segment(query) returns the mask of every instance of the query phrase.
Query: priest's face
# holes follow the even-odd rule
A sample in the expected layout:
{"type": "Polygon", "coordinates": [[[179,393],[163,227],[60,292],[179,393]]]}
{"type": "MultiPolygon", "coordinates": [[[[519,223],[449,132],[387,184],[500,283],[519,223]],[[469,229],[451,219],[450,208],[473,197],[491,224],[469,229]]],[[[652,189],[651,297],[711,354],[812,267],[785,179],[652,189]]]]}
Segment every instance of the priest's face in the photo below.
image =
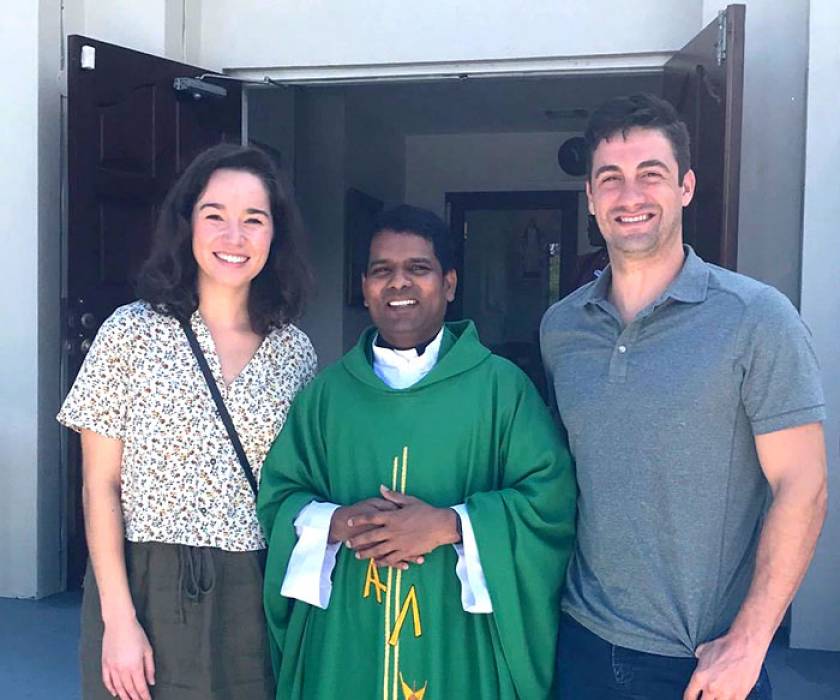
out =
{"type": "Polygon", "coordinates": [[[362,279],[363,294],[373,322],[384,339],[397,348],[411,348],[434,337],[443,323],[447,306],[454,298],[457,281],[456,270],[443,271],[431,241],[413,233],[384,230],[375,235],[371,242],[367,267],[362,279]]]}

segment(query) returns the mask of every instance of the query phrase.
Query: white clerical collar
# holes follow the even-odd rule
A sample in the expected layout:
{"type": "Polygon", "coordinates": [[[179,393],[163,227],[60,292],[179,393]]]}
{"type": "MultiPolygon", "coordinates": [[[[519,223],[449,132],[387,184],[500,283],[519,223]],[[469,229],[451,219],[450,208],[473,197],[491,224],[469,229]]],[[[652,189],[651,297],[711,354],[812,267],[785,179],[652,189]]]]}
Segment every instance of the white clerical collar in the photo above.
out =
{"type": "Polygon", "coordinates": [[[391,388],[398,389],[407,388],[415,384],[428,374],[437,362],[443,335],[443,326],[431,342],[429,342],[422,354],[418,355],[416,348],[404,350],[380,347],[375,343],[378,335],[374,336],[372,345],[373,357],[373,368],[376,375],[391,388]]]}

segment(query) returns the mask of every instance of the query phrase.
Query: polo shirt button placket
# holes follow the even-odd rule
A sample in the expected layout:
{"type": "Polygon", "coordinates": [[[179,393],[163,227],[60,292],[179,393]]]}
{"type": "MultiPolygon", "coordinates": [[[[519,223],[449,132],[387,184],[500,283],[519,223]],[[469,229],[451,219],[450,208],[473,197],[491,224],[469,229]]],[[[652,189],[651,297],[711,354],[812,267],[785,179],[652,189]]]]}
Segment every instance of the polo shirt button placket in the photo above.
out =
{"type": "Polygon", "coordinates": [[[626,380],[627,358],[627,346],[623,343],[618,343],[615,347],[611,357],[609,368],[609,377],[611,382],[617,382],[622,383],[626,380]]]}
{"type": "Polygon", "coordinates": [[[629,356],[628,350],[634,340],[638,337],[639,331],[639,327],[638,322],[633,322],[625,328],[618,337],[610,360],[609,374],[610,382],[622,383],[626,381],[629,356]]]}

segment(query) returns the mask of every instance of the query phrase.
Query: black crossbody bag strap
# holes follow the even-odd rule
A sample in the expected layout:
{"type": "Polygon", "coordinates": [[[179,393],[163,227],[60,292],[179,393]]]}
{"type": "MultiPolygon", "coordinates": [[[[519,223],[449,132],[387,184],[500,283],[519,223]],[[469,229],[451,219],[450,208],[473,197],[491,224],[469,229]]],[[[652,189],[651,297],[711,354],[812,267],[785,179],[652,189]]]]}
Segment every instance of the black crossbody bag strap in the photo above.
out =
{"type": "Polygon", "coordinates": [[[258,490],[257,482],[250,465],[246,454],[243,448],[237,432],[208,364],[206,358],[188,321],[181,321],[181,325],[187,338],[193,353],[204,377],[240,463],[245,476],[256,498],[258,490]]]}

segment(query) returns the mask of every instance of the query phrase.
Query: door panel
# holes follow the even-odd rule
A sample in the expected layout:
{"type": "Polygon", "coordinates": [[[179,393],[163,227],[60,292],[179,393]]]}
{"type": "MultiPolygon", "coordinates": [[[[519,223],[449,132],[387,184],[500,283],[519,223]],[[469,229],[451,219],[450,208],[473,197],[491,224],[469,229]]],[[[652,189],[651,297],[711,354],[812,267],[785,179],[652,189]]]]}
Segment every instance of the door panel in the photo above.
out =
{"type": "MultiPolygon", "coordinates": [[[[70,36],[68,42],[68,210],[63,370],[67,390],[78,372],[85,353],[103,320],[118,306],[133,300],[137,272],[148,252],[158,206],[176,177],[199,151],[220,141],[241,141],[241,88],[235,80],[217,80],[227,91],[226,98],[185,99],[172,88],[175,77],[197,77],[208,71],[80,36],[70,36]],[[81,54],[83,45],[95,51],[95,68],[82,69],[81,54]]],[[[75,433],[68,441],[67,469],[68,483],[66,508],[68,543],[67,581],[71,589],[79,585],[86,558],[80,497],[81,469],[79,440],[75,433]]]]}
{"type": "Polygon", "coordinates": [[[744,51],[745,6],[731,4],[715,21],[711,23],[665,65],[663,94],[677,109],[688,126],[691,137],[692,166],[697,176],[697,188],[693,202],[684,212],[684,238],[706,260],[734,270],[737,263],[737,242],[744,51]]]}

